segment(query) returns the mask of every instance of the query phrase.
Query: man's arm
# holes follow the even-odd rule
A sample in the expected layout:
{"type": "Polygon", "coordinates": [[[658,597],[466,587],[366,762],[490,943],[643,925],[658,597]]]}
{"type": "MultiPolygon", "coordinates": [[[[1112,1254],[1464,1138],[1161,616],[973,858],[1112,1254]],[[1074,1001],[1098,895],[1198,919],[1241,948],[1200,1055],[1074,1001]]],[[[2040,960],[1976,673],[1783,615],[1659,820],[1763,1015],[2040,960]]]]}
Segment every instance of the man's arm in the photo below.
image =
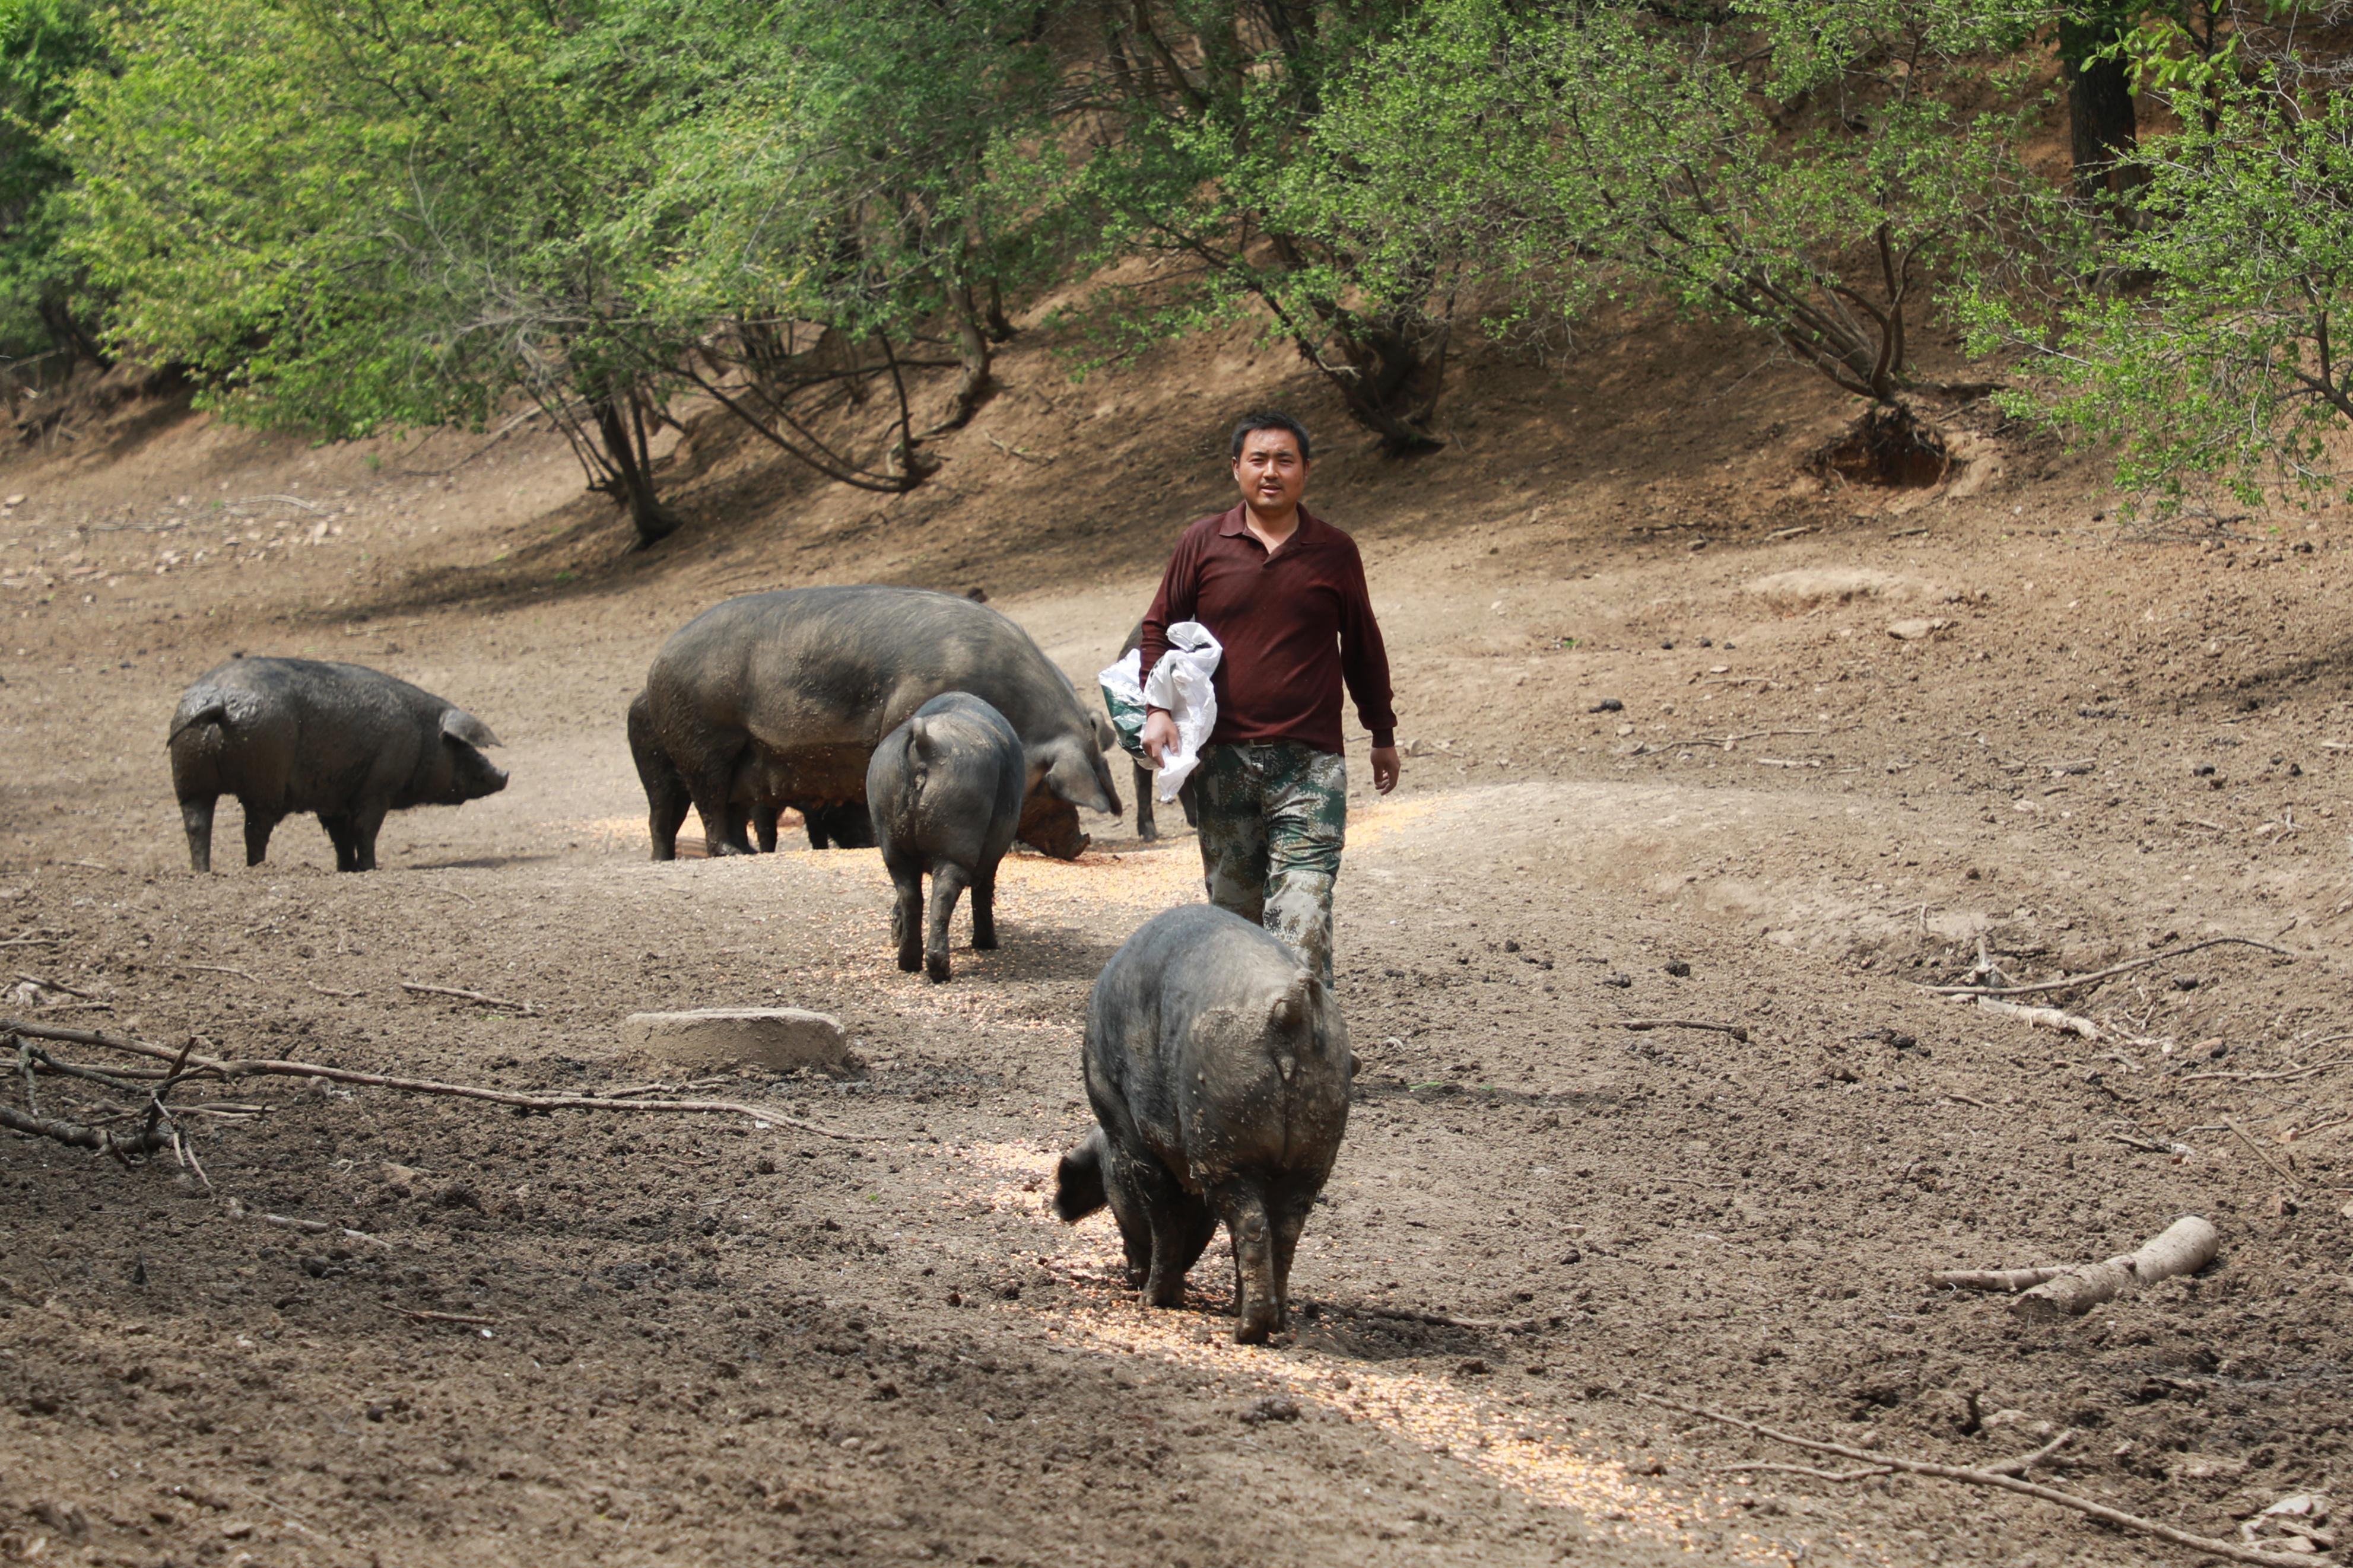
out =
{"type": "Polygon", "coordinates": [[[1384,641],[1371,605],[1359,554],[1352,546],[1342,586],[1341,653],[1344,681],[1371,737],[1371,756],[1376,789],[1384,795],[1394,787],[1401,769],[1395,737],[1396,723],[1389,668],[1384,641]]]}
{"type": "MultiPolygon", "coordinates": [[[[1198,548],[1191,529],[1180,538],[1141,626],[1139,679],[1145,682],[1168,647],[1167,629],[1170,625],[1194,618],[1198,595],[1198,548]]],[[[1173,717],[1166,710],[1149,706],[1140,743],[1156,763],[1177,740],[1173,717]]]]}

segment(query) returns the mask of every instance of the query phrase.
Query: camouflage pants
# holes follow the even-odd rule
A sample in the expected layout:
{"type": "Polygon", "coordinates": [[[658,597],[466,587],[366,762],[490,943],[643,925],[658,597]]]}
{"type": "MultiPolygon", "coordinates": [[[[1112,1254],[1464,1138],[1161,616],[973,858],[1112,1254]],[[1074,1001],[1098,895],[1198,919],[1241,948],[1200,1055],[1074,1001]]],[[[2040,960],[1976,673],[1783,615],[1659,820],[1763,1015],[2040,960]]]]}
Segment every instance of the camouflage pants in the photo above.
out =
{"type": "Polygon", "coordinates": [[[1291,742],[1214,745],[1207,748],[1192,782],[1207,889],[1211,903],[1261,924],[1293,948],[1330,984],[1333,977],[1333,894],[1345,837],[1346,783],[1345,757],[1291,742]]]}

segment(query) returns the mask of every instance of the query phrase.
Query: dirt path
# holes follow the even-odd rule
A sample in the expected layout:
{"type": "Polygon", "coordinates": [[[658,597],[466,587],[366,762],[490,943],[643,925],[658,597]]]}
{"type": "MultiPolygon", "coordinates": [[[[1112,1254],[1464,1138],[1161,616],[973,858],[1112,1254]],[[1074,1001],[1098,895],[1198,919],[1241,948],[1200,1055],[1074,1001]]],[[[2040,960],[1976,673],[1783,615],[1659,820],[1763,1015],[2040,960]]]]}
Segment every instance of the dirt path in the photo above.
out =
{"type": "MultiPolygon", "coordinates": [[[[1985,1464],[2075,1427],[2053,1484],[2212,1533],[2345,1465],[2347,1069],[2261,1079],[2338,1057],[2348,864],[2333,818],[2347,763],[2332,528],[2237,544],[2117,544],[2061,470],[1894,515],[1786,496],[1706,514],[1720,458],[1702,445],[1664,501],[1606,474],[1607,442],[1567,443],[1589,478],[1493,458],[1432,509],[1428,477],[1337,462],[1328,510],[1363,537],[1399,670],[1409,775],[1397,798],[1358,800],[1340,905],[1343,996],[1364,1068],[1343,1161],[1300,1252],[1296,1340],[1255,1352],[1226,1342],[1222,1249],[1197,1271],[1195,1310],[1153,1314],[1113,1288],[1107,1223],[1063,1228],[1045,1210],[1054,1155],[1084,1131],[1075,1027],[1095,969],[1138,919],[1198,889],[1190,838],[1145,847],[1105,821],[1083,860],[1008,866],[1003,946],[936,989],[891,965],[880,865],[856,852],[652,865],[617,716],[659,639],[703,603],[758,583],[975,575],[1083,682],[1134,616],[1157,528],[1006,544],[1037,465],[970,458],[929,531],[866,527],[828,507],[622,561],[550,453],[519,437],[449,479],[399,478],[416,455],[309,452],[191,426],[108,467],[33,468],[0,542],[0,931],[11,1013],[374,1069],[566,1089],[648,1080],[617,1027],[636,1008],[787,1001],[841,1016],[866,1065],[845,1079],[740,1078],[723,1091],[865,1136],[856,1142],[697,1117],[523,1116],[366,1089],[238,1089],[266,1117],[207,1121],[196,1142],[211,1188],[164,1163],[129,1171],[13,1138],[0,1147],[0,1558],[291,1563],[796,1560],[1166,1563],[2188,1561],[2027,1502],[1885,1479],[1844,1485],[1729,1466],[1799,1458],[1634,1401],[1657,1390],[1867,1447],[1985,1464]],[[376,876],[341,878],[307,818],[282,826],[265,868],[189,876],[158,742],[177,689],[237,648],[360,658],[464,701],[502,733],[515,785],[491,802],[394,818],[376,876]],[[1926,1270],[2105,1257],[2195,1211],[2223,1228],[2224,1263],[2055,1329],[2021,1326],[1996,1301],[1927,1289],[1926,1270]],[[1926,993],[1988,952],[2015,978],[2096,969],[2217,934],[2289,949],[2214,948],[2054,999],[2101,1023],[2098,1041],[2051,1034],[1926,993]],[[401,992],[407,979],[530,1002],[523,1015],[401,992]],[[248,504],[254,526],[177,500],[225,483],[248,504]],[[364,1239],[272,1227],[260,1212],[332,1221],[364,1239]],[[1731,1034],[1620,1026],[1655,1016],[1735,1024],[1731,1034]],[[1672,511],[1722,517],[1697,552],[1672,511]]],[[[1019,400],[990,414],[1009,446],[1072,450],[1019,400]]]]}

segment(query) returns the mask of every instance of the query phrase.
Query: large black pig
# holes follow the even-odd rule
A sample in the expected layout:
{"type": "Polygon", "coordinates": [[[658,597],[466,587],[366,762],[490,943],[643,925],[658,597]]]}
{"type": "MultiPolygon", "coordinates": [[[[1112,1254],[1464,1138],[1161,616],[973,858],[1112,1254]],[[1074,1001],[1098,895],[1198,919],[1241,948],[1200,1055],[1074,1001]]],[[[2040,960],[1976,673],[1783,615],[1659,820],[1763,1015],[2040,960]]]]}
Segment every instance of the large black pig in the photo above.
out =
{"type": "Polygon", "coordinates": [[[424,805],[459,805],[501,791],[508,777],[481,753],[499,742],[480,719],[409,683],[359,665],[258,657],[234,659],[206,673],[187,689],[176,709],[167,744],[194,869],[207,872],[216,798],[233,794],[243,808],[248,866],[261,864],[274,826],[289,814],[316,812],[333,845],[339,871],[374,870],[377,835],[387,812],[424,805]]]}
{"type": "Polygon", "coordinates": [[[1187,905],[1165,912],[1142,926],[1107,963],[1091,994],[1083,1047],[1084,1075],[1099,1129],[1060,1162],[1055,1204],[1060,1217],[1072,1222],[1108,1204],[1121,1230],[1131,1279],[1158,1308],[1177,1305],[1186,1276],[1223,1219],[1237,1259],[1238,1342],[1261,1342],[1283,1325],[1295,1243],[1340,1150],[1355,1064],[1336,1000],[1290,948],[1258,925],[1210,905],[1187,905]]]}
{"type": "Polygon", "coordinates": [[[952,692],[933,699],[883,738],[870,760],[865,790],[875,837],[895,889],[892,927],[901,970],[923,969],[935,983],[951,979],[948,931],[956,900],[969,885],[975,949],[995,949],[994,900],[997,868],[1012,844],[1021,817],[1028,764],[1019,736],[995,707],[965,692],[952,692]],[[933,879],[928,926],[924,918],[923,879],[927,871],[933,879]]]}
{"type": "MultiPolygon", "coordinates": [[[[676,835],[690,805],[703,818],[712,854],[749,853],[745,825],[756,798],[836,805],[864,803],[866,765],[878,741],[932,698],[950,690],[966,690],[996,707],[1022,739],[1026,766],[1025,795],[1116,814],[1122,809],[1092,725],[1066,679],[1023,629],[997,612],[962,597],[893,586],[841,586],[767,592],[730,599],[696,617],[663,645],[628,715],[632,752],[649,798],[653,857],[673,858],[676,835]]],[[[1071,858],[1085,846],[1072,813],[1067,832],[1041,847],[1071,858]]]]}

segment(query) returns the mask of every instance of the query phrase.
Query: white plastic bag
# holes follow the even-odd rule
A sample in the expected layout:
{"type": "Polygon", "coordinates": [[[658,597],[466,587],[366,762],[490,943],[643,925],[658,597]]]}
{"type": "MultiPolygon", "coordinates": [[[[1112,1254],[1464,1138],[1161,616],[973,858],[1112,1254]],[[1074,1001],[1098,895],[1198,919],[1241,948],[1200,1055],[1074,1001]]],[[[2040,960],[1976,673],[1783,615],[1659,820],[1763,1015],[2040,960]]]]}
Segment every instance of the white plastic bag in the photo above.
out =
{"type": "Polygon", "coordinates": [[[1216,724],[1218,710],[1213,689],[1213,675],[1222,657],[1222,647],[1202,624],[1187,620],[1167,627],[1168,648],[1143,685],[1147,706],[1164,708],[1172,714],[1177,731],[1177,744],[1160,764],[1155,794],[1162,804],[1174,802],[1185,780],[1198,764],[1200,752],[1216,724]]]}

